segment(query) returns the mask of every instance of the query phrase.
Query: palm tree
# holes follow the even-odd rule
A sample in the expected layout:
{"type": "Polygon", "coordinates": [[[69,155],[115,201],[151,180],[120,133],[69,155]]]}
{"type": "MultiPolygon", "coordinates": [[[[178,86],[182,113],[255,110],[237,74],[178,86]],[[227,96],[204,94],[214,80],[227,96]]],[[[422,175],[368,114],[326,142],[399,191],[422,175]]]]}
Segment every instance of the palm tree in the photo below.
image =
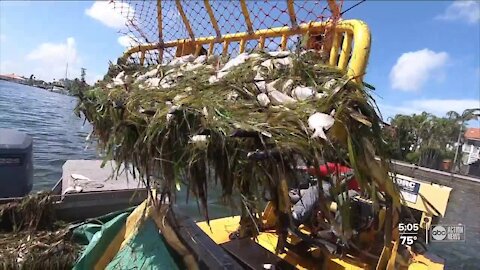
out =
{"type": "Polygon", "coordinates": [[[457,145],[453,162],[454,168],[454,170],[457,169],[457,161],[460,144],[461,137],[463,129],[465,122],[478,119],[480,116],[480,108],[475,108],[471,109],[465,109],[461,115],[455,111],[451,111],[447,112],[447,117],[451,120],[455,121],[456,123],[460,124],[460,129],[457,140],[457,145]]]}

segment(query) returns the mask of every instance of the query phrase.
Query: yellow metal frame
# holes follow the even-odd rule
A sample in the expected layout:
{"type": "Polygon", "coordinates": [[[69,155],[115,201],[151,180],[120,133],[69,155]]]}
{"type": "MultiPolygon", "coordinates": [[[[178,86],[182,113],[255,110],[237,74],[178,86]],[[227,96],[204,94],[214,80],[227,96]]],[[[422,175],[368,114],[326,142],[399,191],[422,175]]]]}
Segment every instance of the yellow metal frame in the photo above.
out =
{"type": "MultiPolygon", "coordinates": [[[[244,16],[247,28],[247,32],[234,33],[229,33],[222,36],[218,24],[208,0],[204,0],[205,7],[217,36],[201,37],[195,37],[194,33],[186,16],[180,0],[176,0],[176,6],[190,38],[167,41],[162,41],[162,19],[158,17],[160,42],[152,44],[142,44],[129,49],[125,52],[124,56],[128,57],[136,53],[140,54],[140,64],[144,64],[145,55],[148,51],[159,50],[159,62],[163,61],[164,50],[168,48],[177,48],[176,56],[193,53],[198,55],[204,45],[208,46],[208,55],[213,53],[215,44],[221,44],[222,48],[222,54],[227,55],[229,44],[233,42],[240,42],[239,53],[245,52],[247,40],[259,40],[258,48],[264,49],[266,38],[281,38],[281,49],[285,50],[287,46],[287,41],[290,36],[299,36],[323,33],[327,27],[332,27],[335,32],[330,53],[329,64],[347,72],[355,81],[361,82],[365,73],[369,55],[371,38],[369,28],[364,22],[357,20],[353,20],[337,21],[334,26],[332,21],[322,22],[312,22],[297,25],[297,21],[292,0],[287,0],[289,15],[292,26],[287,26],[264,29],[254,31],[247,6],[244,0],[240,0],[240,4],[241,10],[244,16]]],[[[329,5],[335,5],[335,1],[328,0],[329,5]]],[[[161,8],[160,0],[157,5],[161,8]]],[[[161,11],[159,13],[161,17],[161,11]]]]}

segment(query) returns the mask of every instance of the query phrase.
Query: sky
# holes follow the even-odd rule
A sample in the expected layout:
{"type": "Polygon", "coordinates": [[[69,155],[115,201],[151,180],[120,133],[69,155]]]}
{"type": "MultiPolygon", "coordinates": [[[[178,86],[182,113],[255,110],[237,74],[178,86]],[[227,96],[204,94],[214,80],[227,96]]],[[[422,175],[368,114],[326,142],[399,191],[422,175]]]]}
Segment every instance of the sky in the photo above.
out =
{"type": "MultiPolygon", "coordinates": [[[[460,112],[467,108],[480,107],[480,1],[388,1],[369,0],[344,14],[343,19],[359,19],[367,22],[372,34],[372,46],[365,81],[375,86],[374,96],[385,120],[397,114],[419,113],[425,111],[441,116],[451,110],[460,112]]],[[[123,10],[129,11],[128,15],[121,15],[106,2],[80,1],[38,1],[26,2],[1,0],[0,5],[0,74],[14,73],[26,76],[33,74],[38,78],[48,80],[63,78],[68,61],[68,78],[80,77],[80,67],[86,67],[87,81],[91,83],[103,77],[107,70],[109,61],[115,61],[126,49],[130,43],[130,38],[122,34],[126,18],[132,16],[136,11],[133,6],[122,4],[123,10]]],[[[241,17],[239,10],[230,9],[231,16],[241,17]]],[[[480,121],[470,122],[470,126],[480,127],[480,121]]],[[[354,1],[345,1],[345,6],[351,6],[354,1]]]]}

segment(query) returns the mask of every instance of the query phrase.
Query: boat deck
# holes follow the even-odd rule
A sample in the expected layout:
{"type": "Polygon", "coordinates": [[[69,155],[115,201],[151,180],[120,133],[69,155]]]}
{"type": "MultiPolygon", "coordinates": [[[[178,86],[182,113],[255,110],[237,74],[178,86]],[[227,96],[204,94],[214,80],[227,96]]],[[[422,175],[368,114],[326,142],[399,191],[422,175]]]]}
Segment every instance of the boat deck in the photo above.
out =
{"type": "Polygon", "coordinates": [[[120,173],[115,177],[113,177],[116,165],[113,161],[107,162],[103,168],[101,168],[102,160],[69,160],[64,163],[61,185],[61,194],[63,195],[69,189],[81,187],[81,192],[113,191],[139,189],[145,188],[144,187],[143,183],[137,179],[135,179],[131,173],[126,171],[123,167],[120,169],[120,173]],[[73,175],[80,175],[84,177],[78,179],[74,179],[73,175]]]}

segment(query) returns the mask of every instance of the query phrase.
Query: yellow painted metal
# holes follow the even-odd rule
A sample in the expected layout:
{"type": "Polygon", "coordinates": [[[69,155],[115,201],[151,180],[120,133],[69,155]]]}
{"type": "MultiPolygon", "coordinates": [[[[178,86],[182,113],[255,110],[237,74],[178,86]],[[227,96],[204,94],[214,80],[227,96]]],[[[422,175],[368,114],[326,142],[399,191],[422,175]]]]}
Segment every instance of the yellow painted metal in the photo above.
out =
{"type": "Polygon", "coordinates": [[[345,70],[347,67],[348,61],[351,53],[352,45],[352,39],[353,34],[349,33],[345,33],[344,36],[343,42],[339,59],[338,63],[338,67],[342,70],[345,70]]]}
{"type": "Polygon", "coordinates": [[[219,37],[221,36],[221,33],[216,19],[210,4],[208,0],[204,0],[204,4],[208,14],[210,18],[210,20],[214,29],[218,38],[219,37]]]}
{"type": "Polygon", "coordinates": [[[240,50],[239,48],[240,53],[243,53],[245,50],[246,43],[246,39],[242,39],[240,42],[240,50]]]}
{"type": "MultiPolygon", "coordinates": [[[[364,76],[370,50],[370,32],[367,25],[363,22],[358,20],[346,20],[338,22],[334,29],[338,33],[346,33],[352,35],[351,41],[354,45],[351,50],[351,56],[347,68],[347,72],[356,82],[361,82],[364,76]]],[[[266,38],[271,38],[296,35],[303,35],[309,32],[319,32],[325,29],[325,27],[329,26],[329,22],[314,22],[307,24],[301,24],[295,29],[287,26],[258,30],[252,33],[243,32],[239,33],[229,33],[219,38],[215,36],[195,38],[194,42],[197,44],[223,43],[223,53],[229,52],[227,47],[230,42],[238,42],[242,40],[254,40],[256,39],[260,41],[259,47],[263,49],[266,38]]],[[[129,49],[126,53],[127,56],[137,52],[144,51],[154,50],[158,49],[159,44],[145,44],[129,49]]],[[[162,48],[176,47],[180,44],[188,42],[193,42],[189,39],[168,41],[163,44],[162,48]]],[[[346,45],[344,41],[343,45],[346,45]]]]}
{"type": "Polygon", "coordinates": [[[287,35],[282,35],[281,44],[281,50],[285,50],[287,49],[287,45],[288,37],[287,35]]]}
{"type": "Polygon", "coordinates": [[[138,230],[140,222],[144,214],[147,204],[147,200],[146,200],[136,208],[128,217],[125,224],[119,232],[115,236],[106,249],[100,257],[96,263],[94,267],[95,270],[105,269],[106,267],[111,261],[122,247],[125,246],[138,230]]]}
{"type": "Polygon", "coordinates": [[[265,38],[264,36],[260,36],[259,40],[259,44],[258,45],[259,49],[264,49],[265,43],[265,38]]]}
{"type": "Polygon", "coordinates": [[[212,55],[213,54],[215,42],[213,42],[213,41],[209,43],[208,55],[212,55]]]}
{"type": "Polygon", "coordinates": [[[343,33],[341,33],[335,32],[333,36],[332,47],[330,51],[329,64],[332,66],[337,66],[338,62],[339,43],[343,33]]]}
{"type": "Polygon", "coordinates": [[[294,7],[294,0],[287,0],[288,11],[292,26],[295,28],[297,27],[297,22],[294,7]]]}
{"type": "Polygon", "coordinates": [[[445,186],[437,185],[439,184],[425,182],[406,176],[400,175],[396,175],[397,179],[402,180],[406,180],[417,183],[420,185],[418,193],[419,194],[415,201],[404,200],[403,204],[410,208],[412,208],[427,214],[431,216],[445,215],[450,194],[452,188],[445,186]],[[440,212],[437,215],[436,211],[440,212]],[[435,208],[433,210],[432,206],[435,208]]]}
{"type": "MultiPolygon", "coordinates": [[[[205,222],[198,222],[197,225],[217,244],[222,244],[230,241],[229,234],[233,232],[237,229],[240,220],[240,216],[236,216],[210,220],[210,226],[205,222]]],[[[368,265],[360,261],[346,256],[342,258],[338,258],[333,256],[328,256],[324,262],[321,269],[355,270],[368,269],[368,265]]],[[[318,261],[310,257],[306,257],[301,254],[297,254],[288,250],[286,253],[278,254],[276,255],[292,265],[297,269],[319,269],[318,261]]],[[[274,254],[278,240],[278,235],[273,231],[266,231],[261,233],[253,240],[270,252],[274,254]]],[[[290,243],[294,244],[299,241],[293,237],[289,236],[287,240],[290,243]]]]}
{"type": "Polygon", "coordinates": [[[225,41],[224,39],[223,45],[223,49],[222,54],[223,56],[227,56],[228,52],[228,48],[230,41],[226,39],[225,41]]]}
{"type": "Polygon", "coordinates": [[[247,27],[248,33],[253,33],[253,26],[250,18],[249,13],[245,0],[240,0],[241,8],[243,15],[244,15],[245,21],[247,27]]]}
{"type": "Polygon", "coordinates": [[[181,4],[180,0],[176,0],[175,3],[184,24],[191,39],[194,40],[195,38],[193,31],[186,15],[181,4]]]}

